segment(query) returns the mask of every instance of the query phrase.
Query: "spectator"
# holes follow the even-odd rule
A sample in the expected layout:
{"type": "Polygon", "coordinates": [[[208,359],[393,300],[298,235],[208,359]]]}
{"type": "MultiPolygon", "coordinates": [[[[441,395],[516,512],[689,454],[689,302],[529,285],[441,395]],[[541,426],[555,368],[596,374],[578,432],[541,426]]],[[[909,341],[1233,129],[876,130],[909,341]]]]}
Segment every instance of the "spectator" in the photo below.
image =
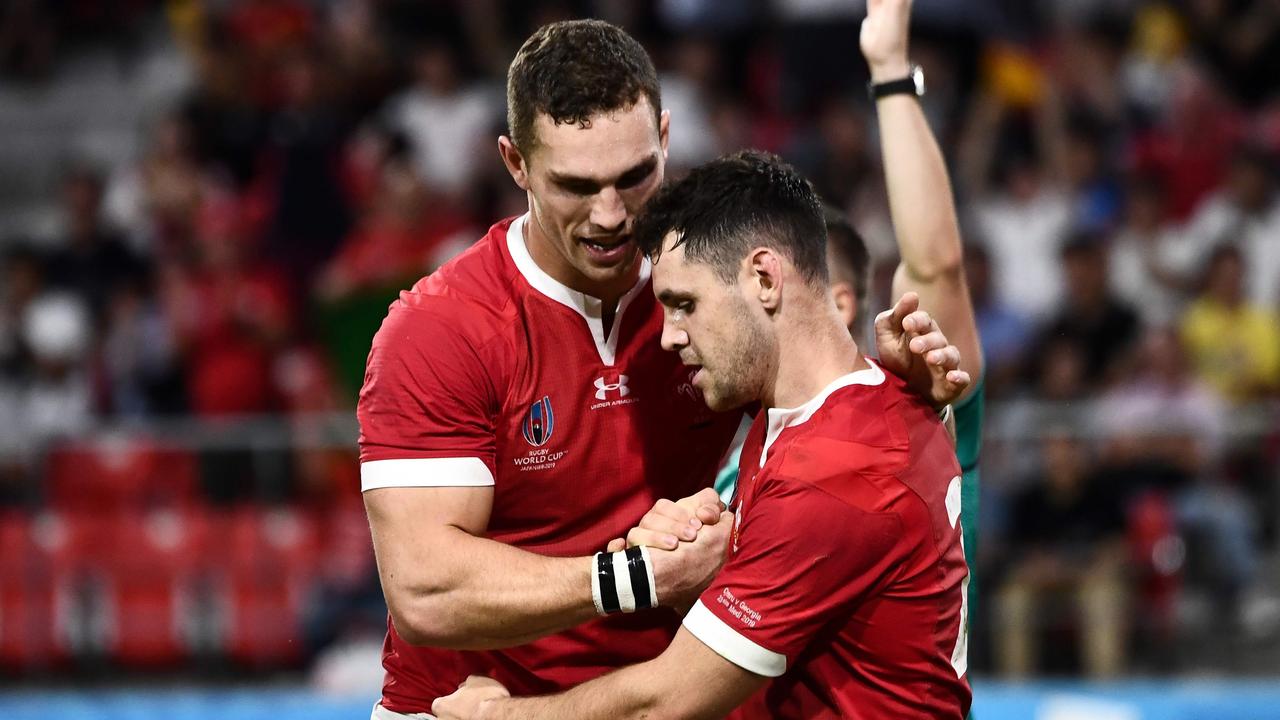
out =
{"type": "Polygon", "coordinates": [[[1280,304],[1280,197],[1275,188],[1276,163],[1272,155],[1263,148],[1255,146],[1243,146],[1235,152],[1222,189],[1209,197],[1199,208],[1189,224],[1188,236],[1204,258],[1214,246],[1226,242],[1239,246],[1248,276],[1246,282],[1249,303],[1263,307],[1275,307],[1280,304]]]}
{"type": "Polygon", "coordinates": [[[100,371],[103,377],[102,408],[106,414],[125,417],[143,417],[174,414],[186,408],[174,332],[169,319],[163,314],[161,306],[140,285],[121,285],[112,295],[105,313],[105,321],[101,341],[100,371]]]}
{"type": "Polygon", "coordinates": [[[1210,255],[1204,272],[1202,293],[1190,305],[1182,320],[1180,331],[1191,357],[1192,365],[1197,375],[1233,402],[1246,402],[1275,393],[1280,387],[1280,316],[1274,310],[1248,302],[1243,252],[1234,245],[1219,245],[1210,255]]]}
{"type": "Polygon", "coordinates": [[[190,220],[199,204],[201,187],[201,171],[195,151],[193,128],[187,117],[176,111],[163,114],[150,129],[146,154],[137,165],[113,174],[104,202],[108,216],[129,234],[129,245],[137,251],[162,256],[172,255],[190,235],[190,220]]]}
{"type": "Polygon", "coordinates": [[[668,163],[675,174],[718,156],[711,118],[711,105],[720,85],[718,48],[707,39],[688,37],[676,41],[675,46],[671,52],[671,69],[660,76],[663,103],[679,130],[670,137],[668,163]]]}
{"type": "Polygon", "coordinates": [[[0,383],[21,381],[29,373],[31,365],[30,352],[23,339],[22,322],[28,305],[44,291],[44,278],[40,256],[22,241],[14,241],[4,254],[3,281],[0,285],[0,383]]]}
{"type": "Polygon", "coordinates": [[[982,343],[987,392],[992,395],[1004,394],[1012,383],[1024,359],[1023,354],[1031,335],[1026,319],[1012,307],[999,301],[994,295],[991,273],[991,263],[987,249],[979,242],[967,242],[965,246],[965,273],[976,315],[979,335],[982,343]]]}
{"type": "Polygon", "coordinates": [[[1138,310],[1146,325],[1155,327],[1173,324],[1183,311],[1190,294],[1194,248],[1185,235],[1167,222],[1167,201],[1162,181],[1154,176],[1138,176],[1130,181],[1126,198],[1123,224],[1112,239],[1110,285],[1113,292],[1138,310]]]}
{"type": "Polygon", "coordinates": [[[1011,566],[996,599],[996,649],[998,669],[1005,677],[1022,678],[1036,671],[1040,662],[1038,637],[1044,628],[1037,621],[1053,606],[1052,599],[1065,600],[1078,617],[1085,674],[1094,679],[1116,677],[1126,666],[1125,636],[1128,591],[1123,572],[1123,519],[1117,499],[1089,475],[1089,456],[1082,442],[1060,431],[1047,437],[1042,443],[1043,468],[1011,502],[1011,525],[1006,539],[1012,551],[1011,566]]]}
{"type": "MultiPolygon", "coordinates": [[[[1069,230],[1073,203],[1063,187],[1055,182],[1046,163],[1043,147],[999,147],[1021,136],[1003,131],[1019,101],[994,78],[988,81],[993,87],[975,98],[960,146],[960,186],[969,199],[975,225],[986,240],[993,260],[993,275],[999,300],[1037,320],[1047,316],[1061,299],[1062,279],[1057,260],[1060,238],[1069,230]]],[[[1041,88],[1040,71],[1024,62],[1006,61],[1014,66],[1004,72],[1010,74],[1031,74],[1033,87],[1041,88]]],[[[1039,100],[1035,100],[1037,118],[1053,113],[1039,100]]],[[[1043,89],[1027,91],[1035,97],[1044,94],[1043,89]]]]}
{"type": "Polygon", "coordinates": [[[166,267],[163,278],[165,312],[172,320],[183,361],[186,388],[191,410],[201,417],[266,412],[279,406],[279,395],[274,384],[273,359],[288,339],[292,321],[287,286],[280,275],[263,263],[253,262],[240,226],[240,209],[232,195],[208,199],[199,219],[194,263],[189,266],[174,264],[166,267]]]}
{"type": "Polygon", "coordinates": [[[305,293],[314,274],[332,255],[351,223],[341,186],[341,151],[349,132],[348,121],[334,105],[334,88],[329,85],[328,69],[324,59],[313,49],[301,49],[283,58],[280,72],[282,105],[270,118],[268,141],[263,145],[256,189],[259,202],[271,209],[265,252],[288,276],[291,289],[300,296],[305,293]]]}
{"type": "Polygon", "coordinates": [[[21,401],[21,426],[32,449],[55,437],[81,432],[90,425],[92,418],[92,398],[88,372],[88,352],[92,338],[92,326],[89,312],[79,297],[65,292],[48,292],[32,300],[23,312],[22,331],[24,343],[30,350],[34,367],[29,382],[24,385],[21,401]]]}
{"type": "Polygon", "coordinates": [[[1097,235],[1077,233],[1064,244],[1061,256],[1066,282],[1066,304],[1041,330],[1031,357],[1043,359],[1048,356],[1043,350],[1053,343],[1066,340],[1078,346],[1083,355],[1083,379],[1092,389],[1100,388],[1110,379],[1118,361],[1122,360],[1139,336],[1139,320],[1134,310],[1112,295],[1108,287],[1107,246],[1097,235]]]}
{"type": "Polygon", "coordinates": [[[1181,65],[1177,68],[1167,112],[1150,128],[1134,134],[1130,139],[1131,165],[1137,171],[1159,175],[1167,181],[1170,214],[1178,221],[1185,221],[1208,194],[1212,193],[1222,180],[1227,158],[1241,134],[1242,118],[1222,97],[1219,88],[1195,65],[1181,65]]]}
{"type": "Polygon", "coordinates": [[[98,317],[104,312],[111,294],[123,284],[145,282],[148,270],[144,262],[129,249],[122,236],[104,226],[102,220],[102,180],[96,172],[81,168],[72,171],[64,180],[63,189],[66,236],[60,247],[47,260],[45,274],[49,285],[67,290],[76,296],[98,317]]]}
{"type": "Polygon", "coordinates": [[[1133,373],[1102,397],[1094,423],[1113,447],[1124,446],[1126,459],[1155,458],[1177,468],[1188,477],[1201,477],[1221,453],[1226,431],[1226,409],[1220,396],[1207,384],[1192,373],[1187,353],[1175,329],[1170,327],[1156,327],[1147,331],[1138,350],[1133,373]]]}
{"type": "Polygon", "coordinates": [[[386,112],[390,125],[410,139],[417,171],[427,184],[460,200],[465,200],[465,190],[480,172],[480,165],[493,156],[493,139],[487,135],[487,130],[501,110],[492,91],[483,85],[465,83],[456,51],[444,41],[433,41],[418,47],[413,60],[414,86],[389,101],[386,112]]]}

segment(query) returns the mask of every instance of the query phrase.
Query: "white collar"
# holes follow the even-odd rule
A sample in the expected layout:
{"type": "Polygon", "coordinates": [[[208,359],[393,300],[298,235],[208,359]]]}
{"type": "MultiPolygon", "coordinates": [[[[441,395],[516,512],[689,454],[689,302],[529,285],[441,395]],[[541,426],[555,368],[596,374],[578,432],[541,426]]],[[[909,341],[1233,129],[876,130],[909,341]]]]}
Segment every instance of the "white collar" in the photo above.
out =
{"type": "Polygon", "coordinates": [[[602,361],[605,365],[612,366],[615,360],[621,321],[626,308],[644,288],[651,275],[652,267],[648,258],[642,257],[639,276],[635,285],[620,299],[608,337],[604,336],[602,318],[602,300],[569,288],[547,274],[532,258],[525,241],[523,229],[529,216],[527,212],[512,222],[507,233],[507,246],[514,263],[521,274],[536,291],[574,310],[586,321],[602,361]]]}
{"type": "Polygon", "coordinates": [[[837,378],[806,403],[794,408],[771,408],[767,410],[767,428],[766,437],[761,453],[760,464],[761,468],[765,463],[768,450],[784,430],[805,423],[823,406],[831,394],[842,388],[853,385],[878,386],[885,381],[884,371],[867,357],[868,369],[853,372],[837,378]]]}

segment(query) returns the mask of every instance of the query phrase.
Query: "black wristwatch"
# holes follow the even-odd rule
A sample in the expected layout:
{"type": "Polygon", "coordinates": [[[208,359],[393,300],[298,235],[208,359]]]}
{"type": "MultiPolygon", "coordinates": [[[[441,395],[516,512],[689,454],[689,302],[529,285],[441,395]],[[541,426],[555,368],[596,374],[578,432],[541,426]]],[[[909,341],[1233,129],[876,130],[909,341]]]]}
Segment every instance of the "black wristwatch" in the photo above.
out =
{"type": "Polygon", "coordinates": [[[918,65],[912,64],[907,77],[900,79],[880,83],[868,82],[868,94],[873,103],[878,100],[887,96],[898,94],[909,94],[919,97],[923,97],[926,90],[922,68],[918,65]]]}

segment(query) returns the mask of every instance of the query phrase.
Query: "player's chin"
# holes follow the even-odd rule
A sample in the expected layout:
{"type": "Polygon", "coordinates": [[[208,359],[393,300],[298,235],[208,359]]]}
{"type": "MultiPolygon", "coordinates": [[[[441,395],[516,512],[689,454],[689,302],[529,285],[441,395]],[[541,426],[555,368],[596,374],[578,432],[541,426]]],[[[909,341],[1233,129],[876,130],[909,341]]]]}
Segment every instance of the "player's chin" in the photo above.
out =
{"type": "Polygon", "coordinates": [[[725,394],[718,392],[713,388],[707,388],[703,390],[703,398],[704,402],[710,410],[717,412],[726,412],[743,407],[748,403],[747,399],[742,398],[735,394],[725,394]]]}

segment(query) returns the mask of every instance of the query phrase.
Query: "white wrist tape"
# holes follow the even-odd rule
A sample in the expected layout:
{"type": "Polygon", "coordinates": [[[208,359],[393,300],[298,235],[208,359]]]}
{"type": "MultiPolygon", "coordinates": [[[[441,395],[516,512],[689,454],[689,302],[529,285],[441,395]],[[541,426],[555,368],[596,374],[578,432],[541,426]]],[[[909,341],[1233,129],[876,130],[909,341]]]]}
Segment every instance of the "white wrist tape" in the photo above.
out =
{"type": "Polygon", "coordinates": [[[648,547],[641,546],[614,553],[597,553],[592,559],[592,596],[598,614],[629,613],[658,606],[657,590],[648,547]]]}

